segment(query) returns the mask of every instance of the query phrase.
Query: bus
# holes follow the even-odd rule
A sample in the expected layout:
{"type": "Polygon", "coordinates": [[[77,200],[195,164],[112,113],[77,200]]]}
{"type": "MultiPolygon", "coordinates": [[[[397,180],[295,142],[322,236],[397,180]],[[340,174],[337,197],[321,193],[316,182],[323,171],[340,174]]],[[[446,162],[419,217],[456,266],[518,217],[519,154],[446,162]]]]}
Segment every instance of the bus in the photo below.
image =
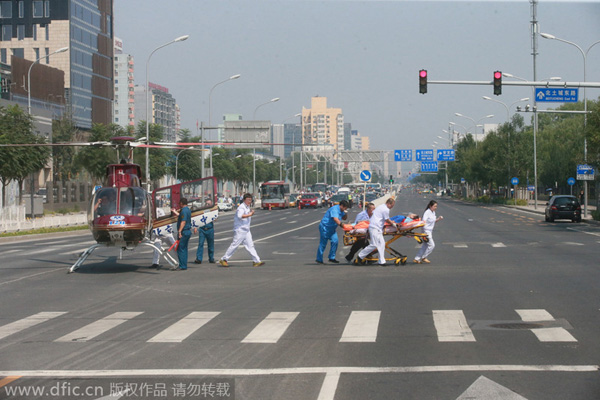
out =
{"type": "Polygon", "coordinates": [[[329,185],[328,185],[325,183],[316,183],[312,185],[312,192],[318,192],[325,193],[328,189],[329,185]]]}
{"type": "Polygon", "coordinates": [[[290,184],[283,181],[269,181],[261,184],[260,188],[261,200],[261,208],[266,209],[278,207],[281,208],[288,208],[289,204],[290,184]]]}

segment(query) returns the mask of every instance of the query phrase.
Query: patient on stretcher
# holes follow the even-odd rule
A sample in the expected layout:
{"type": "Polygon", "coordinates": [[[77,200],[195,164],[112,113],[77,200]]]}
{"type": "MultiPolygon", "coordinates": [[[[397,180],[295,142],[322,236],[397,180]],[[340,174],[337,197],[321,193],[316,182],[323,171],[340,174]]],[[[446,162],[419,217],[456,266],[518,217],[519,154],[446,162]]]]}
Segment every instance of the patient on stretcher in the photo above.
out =
{"type": "MultiPolygon", "coordinates": [[[[395,227],[386,223],[384,226],[384,234],[391,234],[415,229],[423,226],[426,224],[419,219],[418,215],[409,212],[407,216],[399,215],[389,218],[398,224],[398,228],[395,227]]],[[[343,229],[350,234],[358,236],[364,235],[368,232],[369,224],[369,220],[361,221],[354,225],[350,224],[344,224],[343,229]]]]}

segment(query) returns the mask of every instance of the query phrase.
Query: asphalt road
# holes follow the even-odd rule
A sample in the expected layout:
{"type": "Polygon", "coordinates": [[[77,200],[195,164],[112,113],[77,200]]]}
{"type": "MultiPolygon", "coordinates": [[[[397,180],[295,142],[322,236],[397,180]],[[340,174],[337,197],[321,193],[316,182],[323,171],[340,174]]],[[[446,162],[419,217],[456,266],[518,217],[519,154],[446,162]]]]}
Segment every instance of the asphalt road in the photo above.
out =
{"type": "MultiPolygon", "coordinates": [[[[355,399],[594,399],[600,397],[598,333],[600,329],[599,262],[600,226],[567,222],[545,223],[542,216],[496,206],[478,206],[442,198],[437,213],[444,216],[433,231],[436,247],[427,266],[410,264],[419,246],[412,238],[400,238],[392,246],[410,257],[407,265],[390,267],[315,264],[319,222],[325,210],[259,210],[252,219],[252,230],[257,250],[267,265],[255,269],[247,252],[240,247],[226,269],[210,263],[191,264],[188,271],[151,270],[151,250],[139,248],[120,257],[117,249],[98,249],[76,273],[66,274],[80,252],[94,243],[89,232],[0,243],[0,305],[0,398],[93,399],[103,398],[355,399]],[[107,398],[111,390],[122,393],[107,398]]],[[[222,256],[231,241],[233,212],[223,214],[216,224],[216,257],[222,256]]],[[[391,215],[412,211],[422,215],[428,198],[401,193],[391,215]]],[[[350,248],[339,247],[338,257],[341,261],[350,248]]],[[[190,243],[190,260],[198,243],[195,237],[190,243]]],[[[358,211],[356,207],[349,212],[351,221],[358,211]]]]}

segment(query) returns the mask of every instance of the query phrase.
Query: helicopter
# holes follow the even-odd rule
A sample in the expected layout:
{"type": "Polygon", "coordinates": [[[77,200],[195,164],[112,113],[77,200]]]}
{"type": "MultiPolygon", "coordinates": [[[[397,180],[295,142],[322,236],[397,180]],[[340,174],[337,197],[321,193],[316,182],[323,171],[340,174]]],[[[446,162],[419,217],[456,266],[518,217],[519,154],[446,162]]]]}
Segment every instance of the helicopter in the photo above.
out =
{"type": "MultiPolygon", "coordinates": [[[[113,137],[110,142],[46,144],[54,146],[111,146],[117,149],[129,148],[128,158],[107,166],[104,184],[94,188],[87,213],[87,221],[93,237],[96,243],[80,254],[78,260],[69,268],[68,273],[72,273],[80,267],[96,248],[103,247],[120,247],[120,259],[124,250],[133,250],[140,245],[153,248],[174,268],[178,267],[178,261],[155,243],[156,239],[173,234],[181,198],[186,197],[192,214],[192,228],[199,228],[218,219],[217,194],[217,182],[215,177],[208,177],[159,188],[150,193],[141,186],[141,169],[139,165],[132,162],[134,148],[138,147],[167,148],[178,149],[176,144],[165,145],[145,144],[135,141],[135,137],[113,137]]],[[[41,146],[45,144],[6,144],[2,147],[33,146],[41,146]]]]}

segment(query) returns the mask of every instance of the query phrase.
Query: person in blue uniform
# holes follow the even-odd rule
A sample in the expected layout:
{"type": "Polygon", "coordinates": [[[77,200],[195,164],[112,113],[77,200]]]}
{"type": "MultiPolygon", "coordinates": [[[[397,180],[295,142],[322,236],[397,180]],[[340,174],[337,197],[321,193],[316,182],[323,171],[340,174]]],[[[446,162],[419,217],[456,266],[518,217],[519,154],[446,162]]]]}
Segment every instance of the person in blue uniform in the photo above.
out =
{"type": "Polygon", "coordinates": [[[188,245],[191,235],[191,212],[188,206],[187,207],[188,202],[186,198],[181,198],[180,201],[181,208],[177,222],[177,232],[179,243],[177,251],[179,262],[179,267],[173,270],[187,270],[188,249],[188,245]]]}
{"type": "Polygon", "coordinates": [[[338,204],[328,209],[319,225],[320,239],[319,247],[317,251],[316,262],[320,264],[324,264],[323,257],[328,240],[330,241],[329,262],[334,263],[340,263],[336,258],[336,253],[338,245],[338,240],[336,228],[342,224],[342,220],[347,218],[346,210],[351,206],[347,200],[343,200],[338,204]]]}
{"type": "MultiPolygon", "coordinates": [[[[201,264],[203,259],[204,247],[205,241],[207,244],[209,263],[215,263],[214,254],[214,225],[212,221],[202,227],[198,228],[199,240],[196,256],[194,263],[201,264]]],[[[210,199],[206,201],[206,206],[212,207],[212,202],[210,199]]]]}

